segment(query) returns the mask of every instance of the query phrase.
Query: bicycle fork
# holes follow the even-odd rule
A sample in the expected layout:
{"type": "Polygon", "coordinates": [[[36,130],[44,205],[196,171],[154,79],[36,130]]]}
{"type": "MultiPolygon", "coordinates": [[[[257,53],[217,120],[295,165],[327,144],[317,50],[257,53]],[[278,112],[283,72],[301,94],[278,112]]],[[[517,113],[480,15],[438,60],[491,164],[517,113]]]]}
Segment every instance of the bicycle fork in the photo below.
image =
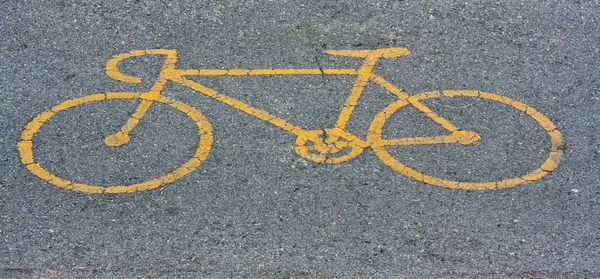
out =
{"type": "Polygon", "coordinates": [[[104,141],[106,145],[115,147],[124,145],[129,142],[129,134],[137,125],[154,102],[159,96],[164,86],[169,79],[173,78],[173,75],[177,58],[177,54],[175,50],[159,49],[154,50],[142,50],[134,51],[117,55],[108,60],[106,67],[107,74],[112,78],[123,82],[134,83],[141,83],[141,78],[126,75],[120,72],[117,67],[118,63],[122,60],[131,57],[147,55],[165,55],[167,57],[157,80],[151,89],[147,92],[143,93],[140,97],[142,101],[133,114],[121,128],[118,132],[105,137],[104,141]]]}

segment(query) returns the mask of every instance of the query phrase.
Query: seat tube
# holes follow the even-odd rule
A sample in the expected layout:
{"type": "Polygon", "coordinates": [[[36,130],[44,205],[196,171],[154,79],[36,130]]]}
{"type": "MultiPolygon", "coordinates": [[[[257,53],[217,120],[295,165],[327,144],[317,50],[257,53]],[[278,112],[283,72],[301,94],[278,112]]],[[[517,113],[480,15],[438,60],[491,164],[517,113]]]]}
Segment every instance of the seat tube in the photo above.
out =
{"type": "Polygon", "coordinates": [[[375,51],[373,51],[366,56],[364,61],[356,73],[358,74],[350,93],[349,97],[347,98],[335,124],[334,128],[344,130],[349,119],[353,111],[356,106],[361,95],[371,75],[376,62],[381,56],[381,54],[375,51]]]}

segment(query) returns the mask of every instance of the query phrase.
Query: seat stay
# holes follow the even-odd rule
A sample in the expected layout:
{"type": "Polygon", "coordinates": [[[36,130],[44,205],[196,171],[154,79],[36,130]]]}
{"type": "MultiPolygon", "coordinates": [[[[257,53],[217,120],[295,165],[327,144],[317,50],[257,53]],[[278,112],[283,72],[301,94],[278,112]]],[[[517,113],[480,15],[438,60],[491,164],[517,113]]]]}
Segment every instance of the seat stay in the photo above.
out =
{"type": "Polygon", "coordinates": [[[434,112],[428,107],[422,103],[416,98],[411,96],[404,92],[400,89],[380,76],[375,74],[371,74],[370,80],[378,85],[382,87],[392,94],[396,96],[401,100],[405,100],[412,106],[424,114],[429,118],[451,133],[455,131],[459,130],[456,126],[446,119],[434,112]]]}

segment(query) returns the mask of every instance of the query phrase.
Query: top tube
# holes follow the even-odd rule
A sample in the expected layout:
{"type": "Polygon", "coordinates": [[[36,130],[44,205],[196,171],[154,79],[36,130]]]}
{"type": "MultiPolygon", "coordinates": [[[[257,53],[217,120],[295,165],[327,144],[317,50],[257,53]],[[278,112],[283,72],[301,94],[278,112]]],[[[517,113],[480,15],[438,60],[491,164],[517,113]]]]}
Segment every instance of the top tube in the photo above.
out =
{"type": "MultiPolygon", "coordinates": [[[[261,69],[220,69],[176,70],[181,75],[214,76],[249,76],[272,75],[358,75],[357,69],[345,68],[331,68],[327,69],[309,68],[304,69],[292,68],[265,68],[261,69]]],[[[175,70],[174,65],[177,60],[177,51],[173,49],[150,49],[148,50],[134,50],[129,52],[118,54],[110,58],[106,64],[106,72],[108,76],[116,80],[129,83],[142,83],[141,78],[124,74],[118,69],[118,64],[123,60],[132,57],[137,57],[145,55],[165,55],[166,59],[162,67],[163,70],[168,68],[175,70]]],[[[394,58],[407,55],[411,52],[405,48],[381,48],[383,49],[365,50],[326,50],[325,53],[332,55],[343,56],[368,59],[369,57],[374,58],[394,58]]]]}
{"type": "Polygon", "coordinates": [[[303,69],[299,68],[259,68],[257,69],[193,69],[185,70],[175,69],[176,72],[183,76],[251,76],[274,75],[356,75],[358,70],[350,68],[330,68],[326,69],[312,68],[307,68],[303,69]]]}

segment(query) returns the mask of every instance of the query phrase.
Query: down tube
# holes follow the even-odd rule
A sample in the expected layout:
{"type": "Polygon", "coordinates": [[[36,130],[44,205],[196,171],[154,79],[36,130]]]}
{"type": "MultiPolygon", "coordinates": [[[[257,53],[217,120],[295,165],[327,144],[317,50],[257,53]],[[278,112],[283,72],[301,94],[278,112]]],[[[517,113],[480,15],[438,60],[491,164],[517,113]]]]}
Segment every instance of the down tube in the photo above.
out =
{"type": "Polygon", "coordinates": [[[220,93],[213,89],[191,80],[184,78],[180,83],[192,89],[241,111],[261,119],[298,136],[307,132],[307,131],[296,125],[292,124],[285,120],[260,109],[254,107],[239,100],[221,93],[220,93]]]}

